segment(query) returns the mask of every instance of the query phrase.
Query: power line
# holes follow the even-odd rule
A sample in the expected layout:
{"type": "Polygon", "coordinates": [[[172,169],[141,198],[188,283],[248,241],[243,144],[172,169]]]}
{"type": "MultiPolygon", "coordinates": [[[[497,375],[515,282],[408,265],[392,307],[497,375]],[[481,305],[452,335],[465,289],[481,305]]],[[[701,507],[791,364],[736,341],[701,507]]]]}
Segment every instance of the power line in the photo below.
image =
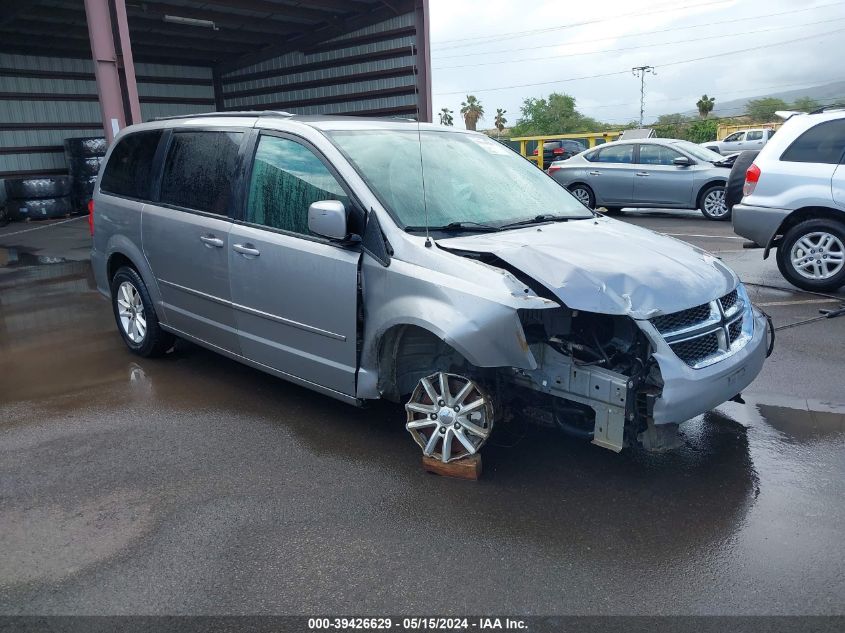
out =
{"type": "MultiPolygon", "coordinates": [[[[812,39],[818,39],[844,31],[845,27],[824,33],[788,40],[784,40],[774,43],[699,57],[656,65],[655,68],[664,68],[711,59],[739,54],[812,39]]],[[[440,96],[486,92],[516,88],[531,87],[613,76],[627,74],[628,70],[618,71],[578,77],[541,82],[483,88],[437,93],[440,96]]]]}
{"type": "MultiPolygon", "coordinates": [[[[614,49],[605,49],[581,53],[564,53],[558,56],[549,56],[487,62],[449,66],[433,67],[433,70],[440,70],[455,69],[493,65],[500,65],[514,63],[542,61],[558,61],[563,55],[567,58],[587,56],[649,48],[678,44],[684,44],[701,41],[712,40],[712,35],[699,38],[689,38],[665,42],[652,43],[614,49]]],[[[719,38],[730,37],[736,37],[790,29],[800,27],[824,24],[845,20],[844,17],[807,23],[745,31],[736,33],[720,34],[719,38]]]]}
{"type": "Polygon", "coordinates": [[[568,29],[616,20],[627,17],[636,17],[652,15],[666,12],[700,8],[718,4],[725,4],[730,0],[715,0],[708,2],[674,7],[674,3],[665,3],[660,9],[655,8],[644,12],[634,12],[579,22],[570,24],[516,32],[502,32],[488,35],[437,41],[433,42],[433,48],[458,48],[496,41],[520,38],[538,34],[568,29]],[[461,42],[477,42],[474,44],[456,44],[452,46],[442,46],[461,42]],[[478,42],[479,40],[485,40],[485,42],[478,42]]]}
{"type": "MultiPolygon", "coordinates": [[[[434,51],[432,55],[440,60],[522,51],[552,48],[556,46],[563,46],[579,44],[589,44],[602,41],[613,41],[623,38],[635,37],[714,26],[724,26],[724,19],[720,21],[668,28],[650,31],[645,31],[606,37],[575,40],[558,44],[546,44],[533,46],[468,53],[463,53],[452,55],[439,55],[434,51]]],[[[830,7],[837,6],[843,6],[843,2],[835,2],[826,4],[775,13],[755,15],[752,19],[757,20],[830,7]]]]}

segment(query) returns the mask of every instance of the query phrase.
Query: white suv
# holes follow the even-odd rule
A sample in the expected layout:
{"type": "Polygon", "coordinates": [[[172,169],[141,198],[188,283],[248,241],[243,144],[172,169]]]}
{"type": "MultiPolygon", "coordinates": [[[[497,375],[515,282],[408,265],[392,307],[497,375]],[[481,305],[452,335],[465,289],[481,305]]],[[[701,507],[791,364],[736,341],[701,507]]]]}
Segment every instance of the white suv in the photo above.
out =
{"type": "Polygon", "coordinates": [[[793,115],[761,151],[747,171],[742,202],[733,208],[733,226],[736,233],[765,248],[764,258],[768,257],[770,250],[776,247],[778,267],[786,279],[803,290],[832,291],[845,284],[845,106],[809,114],[793,115]]]}

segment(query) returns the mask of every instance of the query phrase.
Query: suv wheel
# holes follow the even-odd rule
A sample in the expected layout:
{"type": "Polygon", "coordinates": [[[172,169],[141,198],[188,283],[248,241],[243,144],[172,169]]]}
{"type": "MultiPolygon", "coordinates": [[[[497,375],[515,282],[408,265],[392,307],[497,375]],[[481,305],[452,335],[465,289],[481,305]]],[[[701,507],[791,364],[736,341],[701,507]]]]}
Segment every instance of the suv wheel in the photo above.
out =
{"type": "Polygon", "coordinates": [[[145,285],[137,271],[129,267],[121,267],[114,276],[111,283],[111,291],[113,310],[118,329],[127,347],[134,353],[143,357],[160,356],[173,346],[174,337],[161,329],[150,297],[145,285]]]}
{"type": "Polygon", "coordinates": [[[460,375],[443,372],[438,372],[420,379],[405,407],[407,415],[406,427],[427,457],[433,457],[445,463],[475,454],[487,440],[493,429],[494,416],[491,398],[479,387],[478,382],[460,375]]]}
{"type": "Polygon", "coordinates": [[[700,210],[707,219],[714,220],[726,220],[730,218],[730,212],[727,207],[725,199],[725,185],[716,185],[709,187],[703,191],[700,197],[700,210]]]}
{"type": "Polygon", "coordinates": [[[592,191],[587,185],[577,184],[569,188],[570,193],[585,206],[591,209],[595,209],[595,197],[592,191]]]}
{"type": "Polygon", "coordinates": [[[777,255],[777,264],[783,276],[792,284],[803,289],[813,291],[833,291],[845,284],[845,224],[834,220],[814,219],[802,222],[788,230],[778,248],[777,255]]]}

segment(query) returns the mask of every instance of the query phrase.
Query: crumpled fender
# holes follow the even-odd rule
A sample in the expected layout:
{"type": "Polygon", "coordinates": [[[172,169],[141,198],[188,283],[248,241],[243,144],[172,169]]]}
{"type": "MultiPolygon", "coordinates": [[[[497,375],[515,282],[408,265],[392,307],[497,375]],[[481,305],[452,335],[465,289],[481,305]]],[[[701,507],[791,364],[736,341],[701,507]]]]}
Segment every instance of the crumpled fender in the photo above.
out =
{"type": "Polygon", "coordinates": [[[537,363],[528,346],[517,312],[518,308],[543,309],[557,307],[557,303],[530,293],[521,296],[509,291],[501,272],[454,255],[458,269],[466,264],[475,275],[456,276],[395,259],[385,268],[365,255],[362,266],[364,309],[364,328],[357,394],[359,398],[378,398],[378,354],[380,342],[387,331],[397,325],[413,325],[429,331],[447,343],[474,365],[480,367],[513,367],[535,370],[537,363]]]}

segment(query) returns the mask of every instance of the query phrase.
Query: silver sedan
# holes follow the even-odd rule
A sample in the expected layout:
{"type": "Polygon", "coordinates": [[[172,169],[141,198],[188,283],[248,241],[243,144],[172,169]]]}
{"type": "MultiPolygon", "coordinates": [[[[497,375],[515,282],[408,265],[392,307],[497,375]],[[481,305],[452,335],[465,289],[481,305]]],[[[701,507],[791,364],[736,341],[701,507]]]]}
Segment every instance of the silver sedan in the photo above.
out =
{"type": "Polygon", "coordinates": [[[609,213],[619,213],[623,207],[698,209],[709,219],[726,220],[731,216],[725,204],[724,188],[731,168],[723,163],[724,157],[688,141],[672,139],[640,139],[607,143],[579,154],[566,160],[552,163],[548,170],[549,175],[566,188],[588,208],[605,207],[609,213]]]}

